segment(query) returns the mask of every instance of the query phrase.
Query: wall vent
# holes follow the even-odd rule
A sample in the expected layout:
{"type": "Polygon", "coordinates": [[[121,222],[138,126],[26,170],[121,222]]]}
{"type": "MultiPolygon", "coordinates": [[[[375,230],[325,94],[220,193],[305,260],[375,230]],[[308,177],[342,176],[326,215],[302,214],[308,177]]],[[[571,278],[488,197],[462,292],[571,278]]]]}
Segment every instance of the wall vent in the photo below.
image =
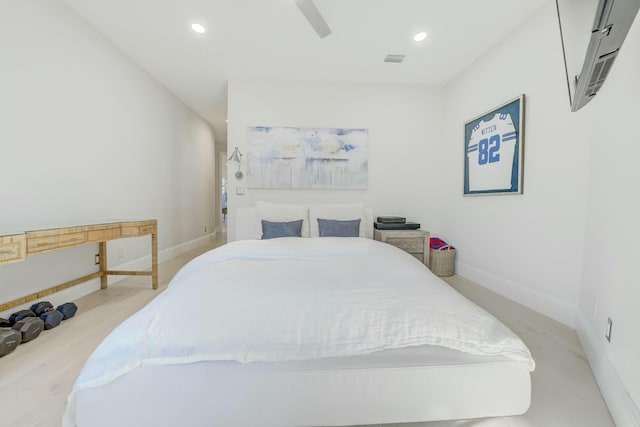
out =
{"type": "Polygon", "coordinates": [[[406,55],[398,55],[388,54],[385,58],[384,62],[391,63],[402,63],[405,58],[406,55]]]}
{"type": "Polygon", "coordinates": [[[599,91],[608,75],[612,65],[617,56],[618,50],[617,48],[616,50],[600,57],[595,66],[586,89],[586,95],[590,97],[594,96],[599,91]]]}

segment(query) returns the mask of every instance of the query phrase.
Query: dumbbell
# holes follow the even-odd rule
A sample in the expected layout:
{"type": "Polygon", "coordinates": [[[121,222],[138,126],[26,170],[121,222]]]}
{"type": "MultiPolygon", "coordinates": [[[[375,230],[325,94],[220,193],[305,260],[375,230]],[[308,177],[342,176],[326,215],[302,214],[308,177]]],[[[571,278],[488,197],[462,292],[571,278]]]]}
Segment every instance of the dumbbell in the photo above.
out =
{"type": "Polygon", "coordinates": [[[31,306],[30,309],[37,316],[35,317],[39,317],[44,313],[48,311],[53,310],[53,305],[48,301],[43,301],[36,303],[31,306]]]}
{"type": "Polygon", "coordinates": [[[18,321],[13,325],[13,329],[17,331],[21,334],[21,342],[24,343],[31,341],[39,336],[44,328],[44,322],[42,319],[35,317],[27,317],[18,321]]]}
{"type": "Polygon", "coordinates": [[[58,307],[55,309],[63,314],[63,319],[61,320],[66,320],[73,317],[76,313],[78,308],[77,305],[71,302],[69,302],[58,306],[58,307]]]}
{"type": "MultiPolygon", "coordinates": [[[[13,326],[18,322],[25,319],[34,317],[39,318],[43,321],[43,329],[48,330],[57,327],[61,321],[74,317],[77,311],[77,305],[70,302],[59,305],[56,310],[53,309],[53,305],[47,301],[42,301],[32,305],[30,310],[21,310],[12,314],[9,320],[4,319],[0,319],[0,326],[13,326]]],[[[32,338],[31,339],[37,337],[37,335],[32,338]]]]}
{"type": "Polygon", "coordinates": [[[22,339],[21,333],[13,329],[7,328],[0,328],[0,358],[14,351],[17,346],[21,343],[22,339]]]}
{"type": "Polygon", "coordinates": [[[47,330],[57,327],[63,319],[64,317],[63,313],[57,310],[52,309],[40,315],[40,319],[42,319],[44,323],[44,329],[47,330]]]}
{"type": "Polygon", "coordinates": [[[16,323],[17,322],[25,318],[30,317],[36,317],[35,313],[34,313],[30,310],[21,310],[19,311],[14,313],[10,315],[9,321],[11,326],[15,325],[16,323]]]}
{"type": "Polygon", "coordinates": [[[60,312],[54,309],[52,304],[48,301],[42,301],[32,305],[30,309],[36,316],[41,318],[44,322],[44,329],[48,330],[58,326],[63,319],[64,315],[60,312]]]}

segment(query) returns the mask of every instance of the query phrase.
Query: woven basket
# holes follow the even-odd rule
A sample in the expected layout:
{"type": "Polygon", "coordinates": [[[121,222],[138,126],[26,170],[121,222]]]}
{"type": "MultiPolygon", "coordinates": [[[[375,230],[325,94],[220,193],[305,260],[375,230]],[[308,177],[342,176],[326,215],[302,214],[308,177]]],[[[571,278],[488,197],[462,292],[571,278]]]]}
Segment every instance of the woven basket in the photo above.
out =
{"type": "Polygon", "coordinates": [[[447,250],[446,247],[440,250],[436,250],[430,249],[429,254],[429,267],[434,274],[441,277],[452,276],[454,272],[456,249],[447,250]]]}

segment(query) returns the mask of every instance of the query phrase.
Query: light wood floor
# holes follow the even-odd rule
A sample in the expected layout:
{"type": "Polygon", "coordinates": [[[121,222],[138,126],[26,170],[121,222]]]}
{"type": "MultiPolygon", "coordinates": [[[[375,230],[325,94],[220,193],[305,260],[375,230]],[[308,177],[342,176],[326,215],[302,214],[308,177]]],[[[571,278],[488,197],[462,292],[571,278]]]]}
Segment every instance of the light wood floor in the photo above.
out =
{"type": "MultiPolygon", "coordinates": [[[[86,359],[110,331],[164,290],[172,277],[186,262],[203,252],[224,243],[225,235],[210,244],[160,264],[159,271],[160,288],[156,292],[152,290],[146,277],[132,277],[75,301],[79,308],[76,317],[49,331],[43,332],[37,340],[19,347],[11,354],[0,359],[0,427],[59,426],[67,396],[86,359]]],[[[527,414],[517,417],[410,424],[402,424],[407,427],[504,427],[607,427],[614,426],[574,331],[552,320],[457,276],[445,280],[470,299],[493,314],[523,339],[530,349],[538,366],[532,376],[532,405],[527,414]]]]}

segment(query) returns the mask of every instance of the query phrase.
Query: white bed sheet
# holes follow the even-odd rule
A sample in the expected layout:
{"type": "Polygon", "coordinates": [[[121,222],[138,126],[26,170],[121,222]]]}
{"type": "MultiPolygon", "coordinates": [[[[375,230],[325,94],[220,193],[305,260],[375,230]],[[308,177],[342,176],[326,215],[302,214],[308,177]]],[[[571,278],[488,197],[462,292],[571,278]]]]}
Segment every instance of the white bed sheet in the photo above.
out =
{"type": "Polygon", "coordinates": [[[530,402],[530,373],[524,365],[502,356],[476,356],[437,346],[420,346],[386,350],[365,355],[302,361],[240,363],[231,361],[143,367],[103,386],[81,391],[78,395],[77,426],[82,427],[141,426],[145,425],[164,426],[185,425],[239,427],[329,426],[408,422],[516,415],[526,412],[530,402]]]}
{"type": "Polygon", "coordinates": [[[473,355],[505,357],[521,365],[526,371],[533,370],[534,363],[527,348],[518,337],[492,316],[464,298],[412,257],[392,246],[362,238],[284,238],[265,241],[245,241],[233,242],[195,259],[178,273],[166,291],[115,330],[98,348],[87,362],[74,387],[64,421],[65,425],[73,425],[75,413],[74,401],[76,393],[108,384],[143,367],[192,364],[206,361],[274,362],[358,356],[383,350],[428,344],[446,347],[473,355]]]}

